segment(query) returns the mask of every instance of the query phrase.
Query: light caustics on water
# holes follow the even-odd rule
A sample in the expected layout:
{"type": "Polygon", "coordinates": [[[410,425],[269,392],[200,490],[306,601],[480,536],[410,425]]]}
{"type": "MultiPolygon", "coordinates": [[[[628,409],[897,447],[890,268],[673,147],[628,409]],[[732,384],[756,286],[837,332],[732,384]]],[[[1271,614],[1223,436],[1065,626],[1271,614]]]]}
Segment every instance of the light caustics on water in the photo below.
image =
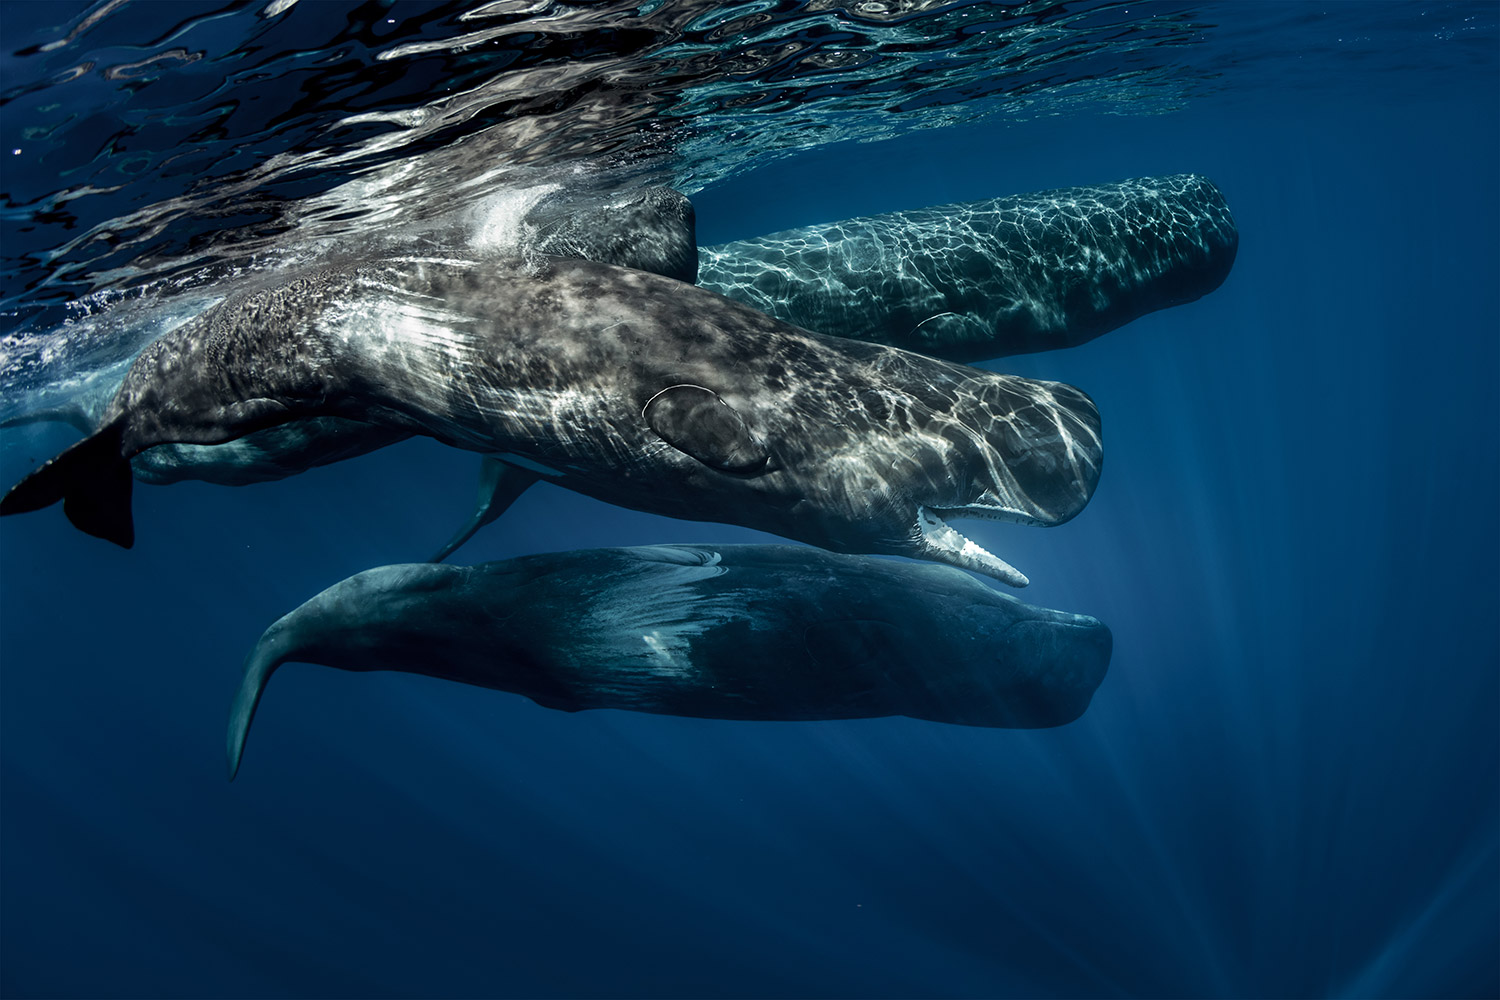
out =
{"type": "MultiPolygon", "coordinates": [[[[57,326],[99,306],[75,301],[91,292],[175,281],[191,286],[220,283],[246,269],[293,265],[320,250],[443,229],[456,205],[471,209],[488,195],[562,184],[666,182],[690,192],[790,152],[842,140],[872,140],[919,128],[1084,111],[1163,112],[1216,88],[1230,53],[1213,42],[1227,9],[1211,4],[995,4],[925,0],[762,2],[715,6],[697,2],[591,3],[544,0],[390,8],[272,2],[216,12],[106,0],[59,24],[53,5],[14,5],[8,12],[9,71],[0,104],[4,108],[3,309],[10,341],[0,346],[0,384],[41,382],[59,355],[57,326]]],[[[1454,12],[1441,20],[1444,65],[1473,58],[1467,20],[1454,12]]],[[[1377,17],[1344,12],[1337,24],[1354,35],[1377,17]]]]}

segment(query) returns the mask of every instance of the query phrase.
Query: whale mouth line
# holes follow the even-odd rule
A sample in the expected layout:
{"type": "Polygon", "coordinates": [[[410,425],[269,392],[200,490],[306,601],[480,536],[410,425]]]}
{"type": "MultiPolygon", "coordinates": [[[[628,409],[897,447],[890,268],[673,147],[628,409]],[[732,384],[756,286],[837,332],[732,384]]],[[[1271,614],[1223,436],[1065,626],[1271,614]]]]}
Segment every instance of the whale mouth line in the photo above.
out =
{"type": "Polygon", "coordinates": [[[967,518],[1033,525],[1041,523],[1038,518],[1024,510],[995,503],[975,503],[957,507],[940,507],[928,506],[924,508],[946,522],[953,519],[967,518]]]}
{"type": "Polygon", "coordinates": [[[927,556],[964,568],[986,574],[1015,587],[1026,587],[1030,580],[1017,569],[953,528],[947,522],[947,517],[970,517],[1027,523],[1031,520],[1021,512],[1009,508],[973,505],[956,508],[932,508],[918,503],[915,534],[927,556]]]}

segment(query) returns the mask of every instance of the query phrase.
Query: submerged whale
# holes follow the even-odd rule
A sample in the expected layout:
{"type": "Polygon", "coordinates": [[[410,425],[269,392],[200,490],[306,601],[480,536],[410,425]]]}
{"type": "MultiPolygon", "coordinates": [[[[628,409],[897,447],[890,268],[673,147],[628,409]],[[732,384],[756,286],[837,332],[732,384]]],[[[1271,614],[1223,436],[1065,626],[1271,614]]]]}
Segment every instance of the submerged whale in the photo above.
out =
{"type": "Polygon", "coordinates": [[[1057,190],[845,220],[699,249],[699,284],[799,326],[822,333],[880,342],[952,360],[973,361],[1079,345],[1152,311],[1194,300],[1218,287],[1231,271],[1239,239],[1229,208],[1217,187],[1201,176],[1184,174],[1057,190]]]}
{"type": "MultiPolygon", "coordinates": [[[[608,194],[572,189],[557,191],[539,202],[521,219],[519,245],[512,248],[521,255],[574,257],[639,269],[692,283],[697,269],[695,214],[689,198],[667,187],[650,187],[608,194]]],[[[330,415],[286,423],[219,444],[164,443],[131,457],[134,479],[154,486],[195,480],[236,486],[282,479],[319,466],[357,457],[411,437],[411,431],[330,415]]],[[[64,422],[86,435],[94,432],[128,369],[129,362],[105,367],[66,391],[43,391],[31,409],[0,419],[0,428],[43,422],[64,422]]],[[[528,484],[487,461],[481,467],[481,492],[469,524],[459,530],[436,558],[445,558],[483,524],[494,520],[528,484]]]]}
{"type": "Polygon", "coordinates": [[[614,504],[679,518],[740,524],[837,551],[894,554],[947,562],[1024,586],[1026,577],[952,528],[946,519],[967,516],[1053,526],[1076,516],[1093,494],[1103,462],[1099,418],[1091,399],[1074,387],[969,368],[878,345],[820,337],[705,290],[656,275],[582,260],[498,261],[443,258],[398,258],[317,272],[273,289],[235,296],[154,342],[134,363],[95,433],[31,473],[0,500],[0,515],[17,514],[61,501],[78,528],[128,547],[133,541],[130,458],[161,443],[220,443],[293,420],[333,415],[430,437],[459,448],[496,455],[520,470],[614,504]]]}
{"type": "Polygon", "coordinates": [[[469,567],[411,564],[368,569],[327,589],[269,627],[249,654],[230,716],[227,745],[230,778],[237,772],[254,713],[270,675],[285,661],[316,663],[351,671],[399,670],[520,694],[546,707],[568,711],[604,708],[717,719],[808,720],[896,716],[985,727],[1033,728],[1063,725],[1081,716],[1107,670],[1112,644],[1110,630],[1094,618],[1029,606],[949,567],[833,554],[804,546],[762,545],[702,546],[666,545],[537,555],[469,567]]]}
{"type": "Polygon", "coordinates": [[[590,260],[647,271],[693,284],[697,276],[696,210],[684,194],[667,187],[657,186],[605,196],[592,192],[565,189],[548,196],[531,209],[522,221],[527,230],[522,252],[590,260]]]}
{"type": "MultiPolygon", "coordinates": [[[[166,485],[187,481],[203,481],[220,485],[237,486],[283,479],[315,467],[356,457],[411,437],[410,432],[338,417],[316,417],[262,430],[223,444],[161,444],[131,457],[131,472],[137,481],[151,485],[166,485]]],[[[87,436],[97,428],[128,368],[127,364],[106,367],[66,393],[41,393],[43,404],[0,420],[0,429],[42,422],[65,423],[87,436]]]]}

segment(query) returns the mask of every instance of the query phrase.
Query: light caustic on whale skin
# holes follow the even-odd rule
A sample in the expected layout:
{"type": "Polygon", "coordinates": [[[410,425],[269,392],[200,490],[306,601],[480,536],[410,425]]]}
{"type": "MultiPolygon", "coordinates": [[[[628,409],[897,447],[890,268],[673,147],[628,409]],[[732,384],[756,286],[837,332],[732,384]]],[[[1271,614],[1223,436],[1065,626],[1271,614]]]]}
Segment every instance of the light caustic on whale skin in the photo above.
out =
{"type": "Polygon", "coordinates": [[[1055,190],[828,223],[700,249],[699,284],[816,332],[888,344],[952,360],[971,361],[1076,346],[1154,310],[1193,301],[1221,285],[1237,253],[1238,233],[1222,193],[1206,178],[1185,174],[1055,190]]]}
{"type": "Polygon", "coordinates": [[[948,567],[833,554],[803,545],[676,546],[571,551],[464,567],[412,563],[368,570],[332,586],[270,626],[249,654],[231,711],[227,742],[230,778],[237,772],[253,716],[270,675],[285,661],[308,662],[351,671],[399,670],[519,694],[547,707],[569,711],[609,708],[704,718],[752,720],[807,720],[903,716],[972,726],[1031,728],[1065,725],[1082,714],[1107,670],[1112,642],[1109,630],[1094,618],[1029,606],[948,567]]]}
{"type": "MultiPolygon", "coordinates": [[[[1149,310],[1194,299],[1220,284],[1234,259],[1238,236],[1223,197],[1210,182],[1193,174],[1031,194],[851,220],[704,249],[704,284],[780,317],[827,333],[896,344],[936,356],[972,359],[1080,343],[1149,310]]],[[[608,195],[556,192],[527,205],[501,250],[526,255],[574,256],[646,270],[691,282],[698,267],[692,203],[668,188],[608,195]]],[[[408,432],[329,416],[281,425],[220,445],[167,444],[150,449],[131,460],[136,479],[154,485],[197,479],[231,486],[274,479],[373,450],[409,436],[408,432]]],[[[434,558],[443,559],[503,510],[531,483],[531,473],[485,459],[478,502],[470,518],[434,558]]],[[[90,433],[119,382],[117,376],[82,396],[1,423],[61,419],[90,433]]]]}
{"type": "Polygon", "coordinates": [[[1051,526],[1076,516],[1094,492],[1103,459],[1097,410],[1085,394],[1071,386],[991,373],[884,347],[813,335],[707,291],[652,274],[578,260],[546,259],[544,274],[524,262],[405,258],[315,273],[274,289],[236,297],[155,342],[136,360],[97,432],[33,473],[0,501],[0,514],[33,510],[60,500],[80,529],[128,545],[132,540],[129,457],[164,442],[217,443],[294,420],[333,415],[434,438],[459,448],[516,457],[522,467],[555,471],[557,484],[623,506],[685,519],[737,523],[838,551],[897,554],[948,562],[1021,585],[1025,576],[954,531],[947,519],[965,515],[1051,526]]]}
{"type": "MultiPolygon", "coordinates": [[[[696,274],[695,212],[688,198],[670,189],[657,187],[602,195],[595,193],[549,193],[530,203],[514,224],[507,243],[489,249],[505,256],[538,257],[544,255],[573,256],[655,272],[691,282],[696,274]]],[[[157,486],[194,480],[226,485],[242,485],[285,478],[318,466],[352,458],[404,440],[410,432],[337,417],[323,417],[283,424],[216,445],[162,444],[133,457],[132,472],[138,481],[157,486]]],[[[42,405],[0,421],[0,428],[38,422],[65,422],[86,434],[93,433],[128,368],[128,363],[100,370],[60,399],[44,392],[42,405]]],[[[504,504],[494,496],[484,498],[474,517],[495,516],[504,504]]]]}

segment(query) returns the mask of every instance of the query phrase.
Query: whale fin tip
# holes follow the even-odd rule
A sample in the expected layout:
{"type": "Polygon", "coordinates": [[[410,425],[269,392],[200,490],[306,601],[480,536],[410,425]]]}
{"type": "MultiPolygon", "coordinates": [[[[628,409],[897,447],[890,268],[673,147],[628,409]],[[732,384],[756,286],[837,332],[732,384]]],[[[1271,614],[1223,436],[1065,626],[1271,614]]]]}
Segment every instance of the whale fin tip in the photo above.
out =
{"type": "Polygon", "coordinates": [[[272,625],[261,637],[246,658],[240,685],[231,706],[226,742],[228,781],[234,781],[241,764],[250,727],[270,676],[286,658],[284,650],[283,620],[272,625]]]}

